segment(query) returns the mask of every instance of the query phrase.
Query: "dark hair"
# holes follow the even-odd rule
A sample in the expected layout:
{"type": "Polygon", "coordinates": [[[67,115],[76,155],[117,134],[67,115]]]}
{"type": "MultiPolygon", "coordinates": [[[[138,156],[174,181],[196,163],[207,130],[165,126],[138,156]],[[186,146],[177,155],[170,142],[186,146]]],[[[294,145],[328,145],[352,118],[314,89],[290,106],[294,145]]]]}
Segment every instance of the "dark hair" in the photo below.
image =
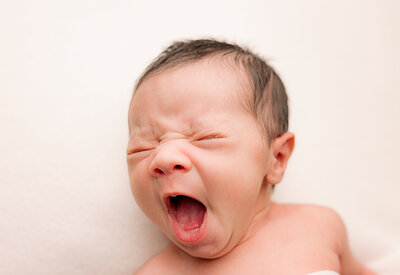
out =
{"type": "Polygon", "coordinates": [[[197,61],[203,58],[219,55],[225,57],[233,57],[236,64],[242,67],[247,74],[249,79],[250,88],[252,95],[246,106],[258,121],[260,126],[267,136],[269,142],[273,139],[282,134],[288,130],[288,99],[284,85],[276,72],[263,59],[249,50],[237,45],[210,39],[202,39],[198,40],[190,40],[174,42],[159,55],[146,69],[138,80],[134,91],[149,77],[153,74],[161,71],[171,69],[178,65],[197,61]]]}

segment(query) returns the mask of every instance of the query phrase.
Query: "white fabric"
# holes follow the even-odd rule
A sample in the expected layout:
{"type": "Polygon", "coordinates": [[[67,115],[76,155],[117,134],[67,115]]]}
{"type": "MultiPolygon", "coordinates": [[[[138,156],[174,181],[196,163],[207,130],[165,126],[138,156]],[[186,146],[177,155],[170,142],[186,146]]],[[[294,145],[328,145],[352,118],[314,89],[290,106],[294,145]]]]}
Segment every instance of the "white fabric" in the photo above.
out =
{"type": "Polygon", "coordinates": [[[326,271],[320,271],[307,274],[309,275],[340,275],[340,274],[334,271],[324,270],[326,271]]]}

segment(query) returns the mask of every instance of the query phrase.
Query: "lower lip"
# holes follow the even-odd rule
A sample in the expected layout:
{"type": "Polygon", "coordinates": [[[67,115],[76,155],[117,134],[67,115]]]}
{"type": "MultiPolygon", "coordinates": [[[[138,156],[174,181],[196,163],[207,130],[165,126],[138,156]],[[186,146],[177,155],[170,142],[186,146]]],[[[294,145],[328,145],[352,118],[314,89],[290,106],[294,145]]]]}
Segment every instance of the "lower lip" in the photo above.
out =
{"type": "Polygon", "coordinates": [[[203,219],[201,226],[192,230],[188,231],[183,230],[178,224],[177,220],[176,219],[176,214],[175,214],[173,209],[169,209],[168,212],[169,220],[170,218],[170,223],[176,236],[183,242],[188,243],[194,243],[198,242],[202,239],[205,234],[205,231],[206,227],[205,227],[207,220],[207,211],[205,211],[203,219]]]}

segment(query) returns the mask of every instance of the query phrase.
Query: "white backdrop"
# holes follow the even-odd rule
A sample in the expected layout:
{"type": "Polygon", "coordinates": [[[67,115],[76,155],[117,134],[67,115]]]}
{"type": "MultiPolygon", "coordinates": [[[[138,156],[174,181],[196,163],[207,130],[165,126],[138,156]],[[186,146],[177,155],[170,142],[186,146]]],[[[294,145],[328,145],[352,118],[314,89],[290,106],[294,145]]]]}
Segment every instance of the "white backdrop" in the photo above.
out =
{"type": "Polygon", "coordinates": [[[277,188],[274,196],[277,201],[315,203],[333,207],[341,214],[347,225],[353,250],[357,257],[385,275],[400,274],[400,189],[399,182],[400,128],[399,94],[400,58],[400,1],[311,1],[210,1],[136,1],[74,0],[68,1],[40,0],[0,1],[0,274],[14,275],[31,274],[131,274],[151,255],[165,244],[165,239],[138,210],[130,193],[125,158],[125,149],[128,139],[127,110],[134,81],[148,63],[171,41],[184,38],[214,37],[246,45],[267,58],[281,75],[288,89],[291,109],[291,130],[296,133],[297,145],[284,180],[277,188]]]}

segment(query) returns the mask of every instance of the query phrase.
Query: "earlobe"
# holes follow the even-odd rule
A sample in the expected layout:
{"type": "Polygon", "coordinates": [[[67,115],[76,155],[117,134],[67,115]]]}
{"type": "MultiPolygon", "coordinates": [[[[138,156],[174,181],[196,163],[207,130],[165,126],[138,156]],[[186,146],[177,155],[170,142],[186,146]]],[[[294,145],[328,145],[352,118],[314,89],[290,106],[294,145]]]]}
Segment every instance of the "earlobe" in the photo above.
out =
{"type": "Polygon", "coordinates": [[[266,176],[267,183],[274,185],[280,182],[283,176],[286,169],[287,163],[289,159],[294,148],[295,142],[295,138],[293,133],[287,132],[274,139],[271,145],[272,154],[272,158],[268,172],[266,176]]]}

